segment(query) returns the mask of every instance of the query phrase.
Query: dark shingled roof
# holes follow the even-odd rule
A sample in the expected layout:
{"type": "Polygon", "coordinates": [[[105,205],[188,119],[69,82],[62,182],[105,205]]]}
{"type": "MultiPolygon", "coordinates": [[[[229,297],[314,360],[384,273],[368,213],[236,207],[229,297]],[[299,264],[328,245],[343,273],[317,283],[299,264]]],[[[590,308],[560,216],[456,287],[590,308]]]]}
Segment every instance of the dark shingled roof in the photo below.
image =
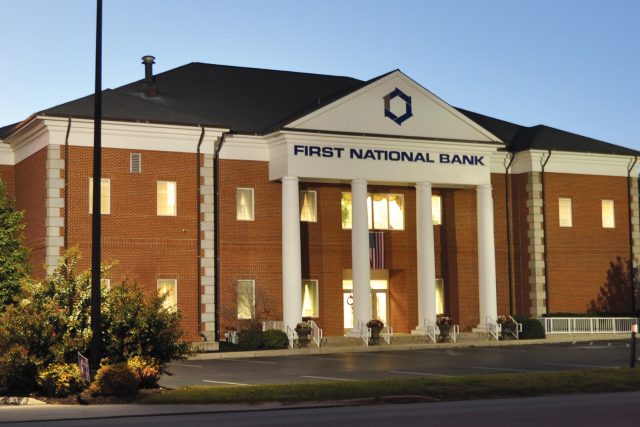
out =
{"type": "MultiPolygon", "coordinates": [[[[236,133],[266,134],[281,128],[290,122],[355,91],[386,75],[380,76],[366,82],[348,77],[197,63],[192,63],[155,75],[158,96],[149,97],[143,96],[143,79],[114,89],[108,89],[103,92],[103,119],[215,127],[227,128],[236,133]]],[[[501,139],[512,152],[534,149],[626,155],[640,155],[637,151],[541,125],[532,127],[526,127],[462,109],[457,110],[501,139]]],[[[93,118],[93,96],[91,95],[36,113],[47,115],[67,117],[93,118]]],[[[14,131],[16,124],[0,128],[0,139],[5,138],[14,131]]]]}

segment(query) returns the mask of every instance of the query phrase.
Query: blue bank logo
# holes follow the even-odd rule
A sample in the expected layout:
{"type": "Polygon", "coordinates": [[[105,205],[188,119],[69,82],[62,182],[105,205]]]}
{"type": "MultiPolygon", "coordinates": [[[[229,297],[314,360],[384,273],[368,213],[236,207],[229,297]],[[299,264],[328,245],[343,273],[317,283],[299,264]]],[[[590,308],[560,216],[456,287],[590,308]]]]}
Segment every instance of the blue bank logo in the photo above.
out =
{"type": "Polygon", "coordinates": [[[411,97],[407,95],[396,87],[393,91],[383,97],[384,103],[385,117],[387,117],[394,121],[396,124],[400,125],[409,118],[413,116],[412,109],[412,104],[411,97]],[[391,100],[397,97],[404,101],[404,112],[400,111],[393,112],[391,106],[391,100]]]}

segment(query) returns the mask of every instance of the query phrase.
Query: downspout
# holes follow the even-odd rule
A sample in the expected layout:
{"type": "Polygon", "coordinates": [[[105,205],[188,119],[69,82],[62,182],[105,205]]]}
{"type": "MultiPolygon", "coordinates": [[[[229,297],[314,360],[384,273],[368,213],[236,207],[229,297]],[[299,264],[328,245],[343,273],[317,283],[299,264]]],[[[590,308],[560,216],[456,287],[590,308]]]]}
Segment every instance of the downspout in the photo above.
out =
{"type": "Polygon", "coordinates": [[[505,192],[506,214],[507,249],[508,263],[508,275],[509,297],[509,311],[512,316],[514,314],[513,303],[513,291],[512,268],[511,232],[510,205],[510,179],[509,170],[515,158],[515,153],[510,153],[511,157],[508,163],[505,167],[505,192]]]}
{"type": "Polygon", "coordinates": [[[543,224],[543,231],[544,235],[543,239],[544,261],[545,292],[545,306],[546,312],[548,315],[550,306],[549,301],[549,286],[548,279],[549,281],[548,272],[549,271],[548,264],[548,244],[547,221],[545,197],[545,168],[552,154],[551,150],[548,150],[546,158],[542,164],[541,173],[541,183],[542,189],[541,194],[542,202],[543,224]]]}
{"type": "Polygon", "coordinates": [[[68,119],[68,124],[65,138],[64,157],[64,216],[63,220],[64,234],[64,241],[63,243],[65,251],[68,249],[68,213],[69,211],[68,200],[69,168],[69,138],[71,125],[72,121],[70,116],[68,119]]]}
{"type": "Polygon", "coordinates": [[[226,137],[231,132],[224,132],[218,140],[217,145],[214,151],[214,234],[214,251],[215,261],[214,284],[214,320],[215,324],[214,341],[220,341],[220,218],[219,195],[219,156],[226,137]]]}
{"type": "Polygon", "coordinates": [[[636,301],[634,285],[634,270],[633,235],[632,213],[633,213],[631,205],[632,201],[632,196],[631,192],[632,188],[631,181],[631,173],[635,166],[638,160],[638,156],[634,156],[634,161],[628,169],[627,179],[628,211],[628,225],[629,247],[629,282],[631,293],[631,313],[635,313],[636,309],[636,301]]]}
{"type": "Polygon", "coordinates": [[[201,318],[202,313],[201,302],[202,297],[201,296],[202,292],[201,287],[201,273],[202,269],[201,260],[201,202],[200,204],[201,196],[201,182],[200,178],[201,170],[200,151],[201,145],[204,139],[205,131],[204,127],[201,128],[201,134],[197,146],[197,155],[196,157],[197,163],[196,167],[197,171],[197,195],[196,199],[197,215],[197,280],[197,325],[198,336],[204,337],[205,342],[206,340],[202,332],[202,323],[201,318]]]}

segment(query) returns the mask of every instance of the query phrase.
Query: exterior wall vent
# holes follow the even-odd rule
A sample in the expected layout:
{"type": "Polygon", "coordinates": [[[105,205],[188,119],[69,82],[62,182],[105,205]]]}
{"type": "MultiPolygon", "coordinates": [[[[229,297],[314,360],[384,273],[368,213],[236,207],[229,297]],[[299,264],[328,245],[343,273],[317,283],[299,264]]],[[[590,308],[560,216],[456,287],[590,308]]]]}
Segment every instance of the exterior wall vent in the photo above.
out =
{"type": "Polygon", "coordinates": [[[139,153],[131,153],[130,158],[130,172],[133,173],[141,173],[141,154],[139,153]]]}

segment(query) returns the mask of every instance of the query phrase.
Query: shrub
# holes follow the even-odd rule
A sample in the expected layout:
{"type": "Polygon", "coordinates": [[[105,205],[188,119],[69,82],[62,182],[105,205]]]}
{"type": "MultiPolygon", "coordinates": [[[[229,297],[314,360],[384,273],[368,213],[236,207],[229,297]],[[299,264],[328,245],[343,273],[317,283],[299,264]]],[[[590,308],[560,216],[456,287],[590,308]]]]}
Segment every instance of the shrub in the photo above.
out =
{"type": "Polygon", "coordinates": [[[138,381],[129,366],[126,362],[110,365],[103,365],[97,372],[93,382],[90,387],[91,394],[95,396],[99,395],[106,396],[117,396],[128,397],[135,396],[138,392],[139,388],[138,381]]]}
{"type": "Polygon", "coordinates": [[[527,316],[523,315],[516,315],[515,318],[517,322],[522,324],[522,331],[519,336],[520,339],[541,339],[545,338],[545,333],[544,328],[542,324],[539,320],[531,318],[527,316]]]}
{"type": "Polygon", "coordinates": [[[36,379],[37,375],[37,364],[35,358],[29,355],[27,349],[18,345],[14,345],[0,356],[0,390],[17,394],[26,394],[36,389],[37,385],[36,379]]]}
{"type": "Polygon", "coordinates": [[[280,330],[274,330],[268,330],[263,332],[263,347],[269,349],[278,349],[287,348],[289,344],[289,341],[286,333],[280,330]]]}
{"type": "Polygon", "coordinates": [[[241,329],[238,334],[239,343],[238,344],[241,350],[253,350],[260,349],[264,347],[264,340],[263,331],[255,327],[250,327],[246,329],[241,329]]]}
{"type": "Polygon", "coordinates": [[[38,379],[38,384],[42,393],[48,396],[55,397],[64,397],[70,394],[75,394],[79,393],[87,386],[87,382],[82,376],[79,368],[77,364],[52,364],[40,373],[38,379]]]}
{"type": "Polygon", "coordinates": [[[151,358],[140,356],[135,356],[126,361],[129,367],[135,376],[138,382],[140,388],[157,388],[161,372],[161,365],[151,358]]]}

